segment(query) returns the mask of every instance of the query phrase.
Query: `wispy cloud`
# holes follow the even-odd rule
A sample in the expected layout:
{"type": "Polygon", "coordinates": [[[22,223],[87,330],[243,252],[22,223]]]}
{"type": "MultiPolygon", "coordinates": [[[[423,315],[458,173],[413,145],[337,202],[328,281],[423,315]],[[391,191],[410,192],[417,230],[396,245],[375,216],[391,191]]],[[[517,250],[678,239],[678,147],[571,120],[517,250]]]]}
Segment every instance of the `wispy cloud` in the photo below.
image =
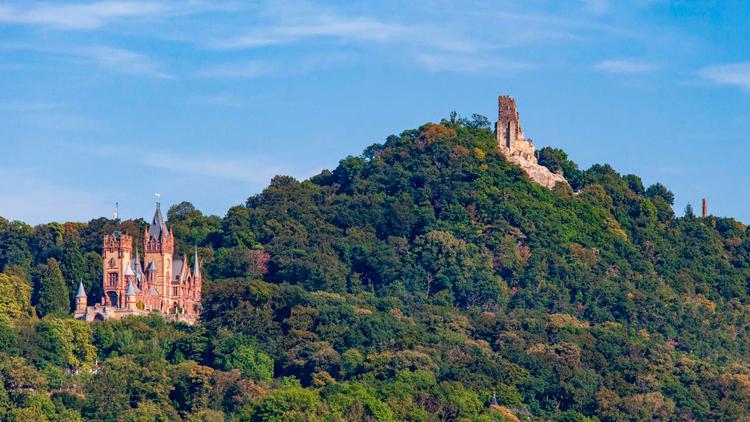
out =
{"type": "Polygon", "coordinates": [[[716,84],[721,85],[736,86],[750,91],[750,62],[740,62],[728,64],[703,67],[698,73],[698,75],[716,84]]]}
{"type": "Polygon", "coordinates": [[[212,78],[245,78],[250,79],[257,78],[269,75],[276,71],[277,67],[274,63],[258,60],[233,63],[227,63],[203,66],[198,72],[198,76],[212,78]]]}
{"type": "Polygon", "coordinates": [[[219,48],[233,49],[242,48],[251,48],[291,43],[310,38],[333,38],[344,41],[370,41],[383,42],[391,40],[409,31],[406,27],[397,24],[387,23],[371,17],[345,17],[329,12],[321,12],[308,15],[297,16],[286,22],[282,22],[249,31],[241,36],[215,41],[212,46],[219,48]]]}
{"type": "Polygon", "coordinates": [[[84,4],[47,4],[31,6],[7,5],[0,5],[0,23],[13,24],[39,25],[62,29],[75,29],[79,30],[99,28],[109,21],[119,18],[151,16],[164,13],[169,10],[162,4],[154,2],[126,1],[103,1],[84,4]]]}
{"type": "Polygon", "coordinates": [[[62,108],[64,104],[44,101],[14,100],[9,100],[7,101],[0,101],[0,110],[25,113],[23,112],[30,112],[47,111],[62,108]]]}
{"type": "Polygon", "coordinates": [[[506,74],[532,68],[532,64],[506,59],[496,59],[484,57],[468,56],[460,56],[444,54],[420,54],[416,56],[416,60],[430,71],[437,72],[481,73],[486,72],[493,72],[506,74]]]}
{"type": "Polygon", "coordinates": [[[264,160],[256,158],[247,158],[208,156],[204,154],[198,154],[194,156],[177,154],[170,152],[157,152],[150,153],[141,161],[142,165],[149,167],[168,171],[176,173],[255,184],[267,183],[274,175],[285,174],[300,177],[300,172],[290,170],[273,163],[279,163],[279,160],[264,160]]]}
{"type": "Polygon", "coordinates": [[[53,46],[33,44],[14,44],[0,44],[0,50],[8,50],[29,51],[45,55],[58,56],[69,59],[74,62],[83,62],[87,64],[92,64],[101,69],[111,72],[146,76],[158,78],[169,78],[173,76],[163,70],[163,65],[145,54],[125,49],[102,45],[83,47],[78,46],[70,47],[53,46]]]}
{"type": "Polygon", "coordinates": [[[653,72],[661,67],[657,64],[643,61],[628,59],[613,59],[611,60],[605,60],[595,64],[593,67],[597,70],[609,73],[620,74],[632,74],[653,72]]]}
{"type": "Polygon", "coordinates": [[[57,221],[85,221],[104,209],[101,198],[88,192],[39,176],[38,172],[34,172],[30,170],[1,166],[0,171],[0,179],[9,183],[0,183],[0,194],[4,199],[0,203],[0,216],[13,220],[20,220],[32,224],[47,223],[51,217],[57,221]],[[52,217],[49,210],[54,210],[52,217]]]}
{"type": "Polygon", "coordinates": [[[128,50],[106,46],[95,46],[97,47],[82,48],[70,50],[71,54],[77,55],[88,58],[100,67],[107,70],[123,73],[149,76],[159,78],[169,78],[173,76],[162,70],[162,66],[150,57],[143,54],[128,50]]]}

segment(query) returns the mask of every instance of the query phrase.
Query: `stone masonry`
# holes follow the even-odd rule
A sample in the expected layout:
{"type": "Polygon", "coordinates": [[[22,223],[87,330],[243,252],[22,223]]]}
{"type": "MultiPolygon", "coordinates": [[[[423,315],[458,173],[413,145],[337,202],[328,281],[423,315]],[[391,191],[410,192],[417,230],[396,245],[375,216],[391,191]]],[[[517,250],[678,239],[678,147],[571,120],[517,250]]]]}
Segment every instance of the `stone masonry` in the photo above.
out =
{"type": "Polygon", "coordinates": [[[498,100],[498,120],[496,124],[496,134],[499,150],[509,162],[518,166],[535,182],[551,190],[558,183],[568,183],[561,174],[554,173],[538,163],[535,153],[535,148],[531,139],[526,139],[520,122],[520,116],[514,99],[509,96],[500,96],[498,100]]]}

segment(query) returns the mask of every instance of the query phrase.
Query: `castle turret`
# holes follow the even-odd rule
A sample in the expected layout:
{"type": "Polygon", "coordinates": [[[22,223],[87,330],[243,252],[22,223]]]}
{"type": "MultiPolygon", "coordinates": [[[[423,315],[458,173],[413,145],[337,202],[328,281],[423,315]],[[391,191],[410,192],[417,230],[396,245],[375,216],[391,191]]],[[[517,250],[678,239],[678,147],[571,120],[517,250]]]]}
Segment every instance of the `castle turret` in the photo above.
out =
{"type": "Polygon", "coordinates": [[[79,284],[77,293],[75,299],[76,305],[75,314],[82,314],[85,312],[87,305],[87,296],[83,285],[82,280],[79,280],[79,284]]]}
{"type": "Polygon", "coordinates": [[[125,297],[125,307],[129,310],[136,310],[136,294],[135,289],[131,281],[130,283],[129,281],[125,297]]]}

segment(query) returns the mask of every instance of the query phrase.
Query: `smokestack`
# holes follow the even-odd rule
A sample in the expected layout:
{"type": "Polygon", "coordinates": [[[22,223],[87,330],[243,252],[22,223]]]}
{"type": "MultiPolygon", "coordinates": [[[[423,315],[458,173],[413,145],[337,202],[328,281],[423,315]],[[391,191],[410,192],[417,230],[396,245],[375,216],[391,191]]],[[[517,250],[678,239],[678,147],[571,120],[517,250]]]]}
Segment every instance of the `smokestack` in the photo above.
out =
{"type": "Polygon", "coordinates": [[[702,217],[705,218],[708,216],[707,202],[706,198],[703,198],[702,201],[702,217]]]}

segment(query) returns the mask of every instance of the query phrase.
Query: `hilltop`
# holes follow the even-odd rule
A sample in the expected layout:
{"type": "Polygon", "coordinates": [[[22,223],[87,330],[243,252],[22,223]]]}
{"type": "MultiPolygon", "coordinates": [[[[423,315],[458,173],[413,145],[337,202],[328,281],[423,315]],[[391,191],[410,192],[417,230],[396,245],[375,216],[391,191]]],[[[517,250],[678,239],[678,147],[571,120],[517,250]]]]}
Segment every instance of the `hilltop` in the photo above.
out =
{"type": "Polygon", "coordinates": [[[566,182],[544,187],[504,156],[487,118],[455,116],[400,133],[305,181],[278,175],[263,192],[228,210],[224,217],[206,216],[187,202],[170,208],[167,223],[179,246],[198,244],[204,267],[203,312],[199,326],[168,323],[156,316],[86,324],[55,312],[66,304],[49,303],[48,285],[69,293],[80,275],[90,290],[100,271],[99,243],[103,234],[117,229],[141,242],[145,222],[100,219],[83,224],[29,226],[0,219],[0,336],[1,412],[7,419],[106,420],[162,417],[166,420],[322,420],[332,415],[342,420],[550,420],[559,421],[742,420],[750,418],[750,235],[745,225],[728,218],[675,216],[671,191],[659,184],[646,187],[636,175],[622,175],[606,164],[582,170],[559,149],[542,148],[533,159],[566,182]]]}

